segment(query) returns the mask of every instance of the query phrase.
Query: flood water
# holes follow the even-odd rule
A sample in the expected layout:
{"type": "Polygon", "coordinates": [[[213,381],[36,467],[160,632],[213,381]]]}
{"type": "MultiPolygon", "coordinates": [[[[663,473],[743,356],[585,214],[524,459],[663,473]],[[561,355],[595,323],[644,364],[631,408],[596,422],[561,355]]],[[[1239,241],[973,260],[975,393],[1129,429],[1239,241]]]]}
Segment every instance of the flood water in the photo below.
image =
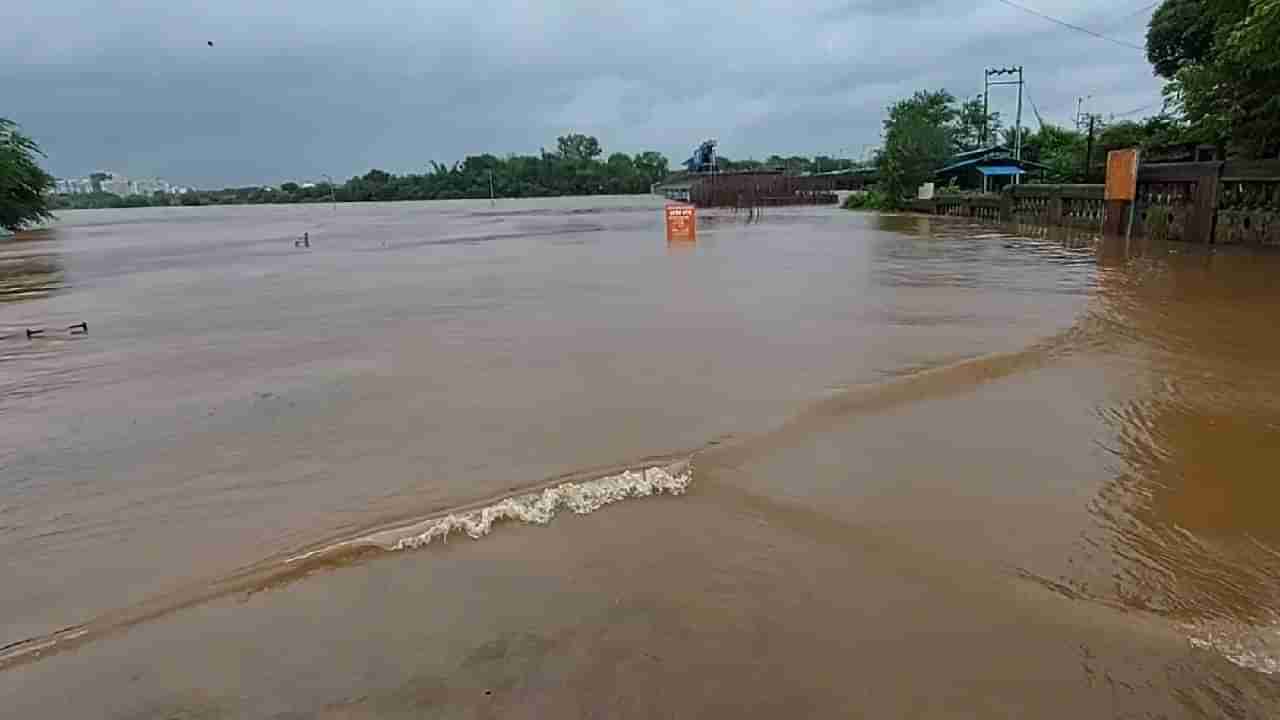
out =
{"type": "Polygon", "coordinates": [[[655,198],[72,211],[51,228],[0,245],[0,700],[23,716],[212,717],[559,716],[1272,717],[1280,707],[1280,408],[1280,255],[822,208],[774,209],[758,220],[704,211],[696,244],[667,246],[655,198]],[[539,527],[507,523],[488,536],[289,569],[289,559],[389,527],[541,487],[557,476],[588,477],[692,458],[687,494],[629,501],[539,527]]]}

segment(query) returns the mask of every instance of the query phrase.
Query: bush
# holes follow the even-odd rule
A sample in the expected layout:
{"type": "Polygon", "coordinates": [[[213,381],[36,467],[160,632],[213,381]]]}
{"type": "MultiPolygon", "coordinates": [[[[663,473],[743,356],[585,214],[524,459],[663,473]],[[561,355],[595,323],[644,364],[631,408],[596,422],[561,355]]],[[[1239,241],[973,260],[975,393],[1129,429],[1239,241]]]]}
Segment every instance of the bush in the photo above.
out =
{"type": "Polygon", "coordinates": [[[867,191],[855,191],[846,198],[843,207],[849,210],[883,210],[892,209],[891,204],[887,196],[878,190],[871,190],[867,191]]]}

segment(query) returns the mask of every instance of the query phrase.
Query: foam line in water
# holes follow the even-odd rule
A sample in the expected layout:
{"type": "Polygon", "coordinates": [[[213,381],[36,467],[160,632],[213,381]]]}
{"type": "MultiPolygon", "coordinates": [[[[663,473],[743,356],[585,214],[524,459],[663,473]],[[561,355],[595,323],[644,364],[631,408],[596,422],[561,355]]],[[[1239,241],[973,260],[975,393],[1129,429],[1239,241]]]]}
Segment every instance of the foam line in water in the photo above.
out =
{"type": "Polygon", "coordinates": [[[1223,626],[1210,627],[1188,628],[1190,645],[1199,649],[1217,652],[1235,665],[1268,675],[1280,674],[1280,631],[1275,628],[1258,628],[1223,626]]]}
{"type": "Polygon", "coordinates": [[[631,471],[579,483],[569,482],[533,493],[508,498],[475,511],[444,516],[401,531],[404,535],[390,545],[380,544],[387,549],[395,551],[423,547],[438,539],[443,540],[455,532],[463,533],[475,540],[489,534],[497,521],[512,520],[529,524],[546,525],[564,508],[578,515],[589,514],[607,505],[627,499],[663,494],[680,495],[686,491],[691,480],[691,475],[687,465],[682,472],[658,468],[631,471]]]}
{"type": "Polygon", "coordinates": [[[692,482],[692,466],[686,461],[667,466],[624,471],[618,474],[577,482],[567,482],[540,490],[508,497],[481,508],[434,517],[409,526],[381,531],[289,558],[290,563],[303,560],[342,548],[359,547],[374,547],[389,551],[417,549],[437,540],[446,540],[451,534],[463,534],[475,540],[490,534],[496,522],[511,521],[540,525],[546,525],[562,510],[584,515],[625,499],[665,494],[682,495],[692,482]]]}

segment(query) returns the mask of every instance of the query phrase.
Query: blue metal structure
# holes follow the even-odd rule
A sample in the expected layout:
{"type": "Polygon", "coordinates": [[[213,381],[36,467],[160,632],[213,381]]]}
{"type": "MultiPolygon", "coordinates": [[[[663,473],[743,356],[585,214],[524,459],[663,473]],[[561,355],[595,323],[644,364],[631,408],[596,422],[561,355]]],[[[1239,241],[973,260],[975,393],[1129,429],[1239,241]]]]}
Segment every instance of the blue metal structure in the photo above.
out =
{"type": "Polygon", "coordinates": [[[715,149],[717,142],[712,139],[702,142],[691,157],[683,163],[689,172],[700,173],[715,172],[717,168],[715,149]]]}

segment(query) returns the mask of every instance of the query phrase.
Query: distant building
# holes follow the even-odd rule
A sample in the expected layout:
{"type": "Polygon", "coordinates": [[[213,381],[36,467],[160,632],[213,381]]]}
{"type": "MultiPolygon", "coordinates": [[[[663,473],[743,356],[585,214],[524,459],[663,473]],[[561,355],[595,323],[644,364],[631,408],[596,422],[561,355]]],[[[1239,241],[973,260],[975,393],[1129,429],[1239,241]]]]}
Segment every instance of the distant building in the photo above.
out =
{"type": "Polygon", "coordinates": [[[141,179],[131,181],[124,176],[116,173],[103,171],[84,178],[60,178],[55,180],[54,193],[71,195],[104,192],[122,196],[133,194],[152,195],[158,192],[168,194],[181,194],[189,190],[185,188],[179,188],[160,178],[141,179]]]}
{"type": "Polygon", "coordinates": [[[689,202],[691,197],[691,190],[695,180],[688,177],[682,177],[659,183],[655,183],[651,188],[651,193],[657,195],[664,197],[669,200],[683,202],[689,202]]]}
{"type": "Polygon", "coordinates": [[[102,191],[120,196],[124,196],[130,194],[130,183],[127,178],[120,176],[114,176],[101,183],[102,191]]]}
{"type": "Polygon", "coordinates": [[[93,192],[92,183],[89,178],[63,178],[55,180],[55,192],[61,194],[85,194],[93,192]]]}

